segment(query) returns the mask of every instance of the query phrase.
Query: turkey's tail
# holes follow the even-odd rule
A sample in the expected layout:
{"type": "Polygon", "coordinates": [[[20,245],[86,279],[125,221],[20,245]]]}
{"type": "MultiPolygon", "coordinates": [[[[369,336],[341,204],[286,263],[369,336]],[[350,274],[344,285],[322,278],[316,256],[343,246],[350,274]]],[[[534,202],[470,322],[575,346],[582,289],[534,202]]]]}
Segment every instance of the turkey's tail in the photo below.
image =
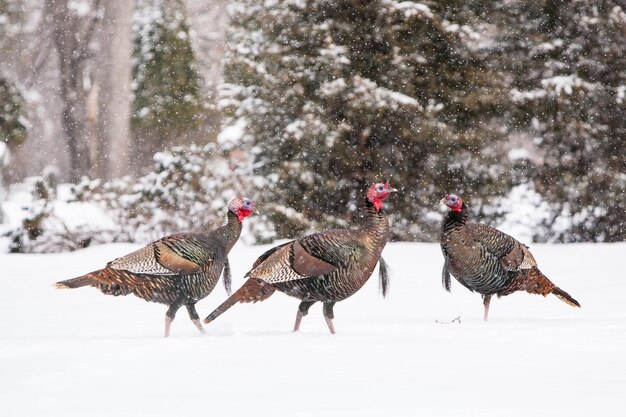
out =
{"type": "Polygon", "coordinates": [[[82,287],[87,286],[92,286],[97,285],[97,281],[96,281],[88,275],[83,276],[67,280],[57,282],[53,285],[58,289],[70,289],[82,287]]]}
{"type": "MultiPolygon", "coordinates": [[[[140,284],[142,283],[139,277],[126,271],[116,270],[108,268],[92,272],[79,277],[55,283],[55,287],[59,289],[76,288],[87,286],[95,287],[105,294],[117,296],[122,295],[126,295],[142,288],[140,284]]],[[[137,295],[145,298],[141,293],[137,295]]]]}
{"type": "Polygon", "coordinates": [[[249,278],[246,283],[204,319],[204,323],[210,323],[234,305],[239,302],[245,303],[263,301],[272,295],[275,290],[271,285],[260,279],[254,278],[249,278]]]}
{"type": "Polygon", "coordinates": [[[565,291],[559,288],[560,287],[556,287],[552,290],[552,294],[553,294],[561,300],[566,303],[574,307],[581,307],[578,301],[576,300],[572,297],[565,291]]]}
{"type": "Polygon", "coordinates": [[[545,297],[550,294],[553,294],[564,302],[574,307],[580,307],[580,304],[566,292],[558,287],[552,282],[536,267],[531,267],[533,268],[523,270],[515,274],[512,280],[509,284],[506,289],[498,293],[499,296],[510,294],[515,291],[524,290],[532,294],[540,294],[545,297]]]}

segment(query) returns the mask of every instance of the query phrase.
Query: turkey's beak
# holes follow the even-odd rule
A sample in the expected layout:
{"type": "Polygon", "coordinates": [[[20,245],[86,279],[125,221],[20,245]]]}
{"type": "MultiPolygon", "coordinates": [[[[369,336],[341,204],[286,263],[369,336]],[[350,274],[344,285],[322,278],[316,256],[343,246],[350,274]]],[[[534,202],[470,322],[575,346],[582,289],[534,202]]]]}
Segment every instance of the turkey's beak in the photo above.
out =
{"type": "Polygon", "coordinates": [[[398,192],[398,190],[392,187],[388,187],[387,192],[391,193],[392,192],[398,192]]]}
{"type": "Polygon", "coordinates": [[[444,199],[443,197],[440,201],[440,204],[446,205],[447,199],[445,196],[444,199]]]}

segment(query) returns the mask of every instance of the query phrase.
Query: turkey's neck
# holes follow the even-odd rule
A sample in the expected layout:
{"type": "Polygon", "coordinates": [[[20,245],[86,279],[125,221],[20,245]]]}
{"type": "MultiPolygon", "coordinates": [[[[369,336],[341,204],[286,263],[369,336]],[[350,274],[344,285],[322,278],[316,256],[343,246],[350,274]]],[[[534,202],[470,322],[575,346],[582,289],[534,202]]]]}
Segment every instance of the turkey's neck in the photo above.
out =
{"type": "Polygon", "coordinates": [[[465,226],[469,217],[469,211],[467,206],[464,201],[460,212],[450,210],[447,214],[445,218],[442,227],[443,235],[453,230],[461,228],[465,226]]]}
{"type": "Polygon", "coordinates": [[[363,209],[362,209],[365,216],[365,223],[363,229],[369,241],[375,247],[373,248],[382,251],[389,238],[389,225],[386,216],[382,210],[377,210],[375,206],[366,198],[365,205],[363,209]]]}
{"type": "Polygon", "coordinates": [[[227,224],[222,227],[223,234],[229,250],[232,248],[237,241],[240,235],[242,228],[242,224],[234,213],[229,210],[227,213],[227,224]]]}

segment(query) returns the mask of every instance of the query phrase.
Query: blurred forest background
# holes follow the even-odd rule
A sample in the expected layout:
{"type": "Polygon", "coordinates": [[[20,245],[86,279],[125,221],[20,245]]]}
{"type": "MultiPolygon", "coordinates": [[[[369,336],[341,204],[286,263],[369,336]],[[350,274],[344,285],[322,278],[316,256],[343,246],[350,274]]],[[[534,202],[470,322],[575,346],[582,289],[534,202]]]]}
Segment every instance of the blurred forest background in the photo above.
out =
{"type": "MultiPolygon", "coordinates": [[[[435,241],[441,217],[437,202],[446,191],[463,195],[482,222],[524,224],[531,233],[528,239],[541,242],[626,241],[626,6],[622,1],[584,0],[492,1],[470,0],[423,1],[367,0],[0,0],[0,202],[9,200],[14,192],[28,188],[29,201],[20,201],[20,222],[4,228],[12,252],[70,250],[96,242],[143,241],[180,230],[196,230],[222,222],[225,206],[236,193],[258,199],[261,213],[252,220],[248,236],[256,242],[297,235],[324,227],[346,226],[355,216],[367,183],[387,179],[402,192],[388,204],[395,240],[435,241]],[[82,223],[68,221],[73,206],[86,213],[94,205],[101,211],[82,223]]],[[[11,223],[0,204],[0,222],[11,223]]]]}

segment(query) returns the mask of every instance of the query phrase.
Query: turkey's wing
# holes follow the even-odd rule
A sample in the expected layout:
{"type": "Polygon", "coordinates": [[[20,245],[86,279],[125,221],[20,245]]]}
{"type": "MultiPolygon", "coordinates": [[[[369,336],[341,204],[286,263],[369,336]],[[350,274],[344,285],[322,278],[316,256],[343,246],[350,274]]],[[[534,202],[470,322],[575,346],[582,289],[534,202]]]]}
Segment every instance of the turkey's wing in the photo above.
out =
{"type": "Polygon", "coordinates": [[[469,226],[475,240],[481,244],[487,251],[498,259],[503,268],[512,271],[516,271],[522,269],[527,269],[536,266],[536,261],[526,246],[509,235],[489,226],[481,224],[472,224],[467,226],[469,226]]]}
{"type": "Polygon", "coordinates": [[[309,253],[300,241],[295,241],[292,247],[292,268],[299,274],[308,277],[322,276],[330,273],[336,270],[338,267],[309,253]]]}
{"type": "Polygon", "coordinates": [[[159,275],[166,275],[193,274],[201,271],[201,266],[177,254],[162,242],[158,241],[122,257],[116,259],[108,263],[107,266],[114,269],[123,270],[138,274],[159,275]]]}
{"type": "Polygon", "coordinates": [[[364,249],[365,243],[361,240],[362,236],[356,231],[341,229],[335,229],[324,232],[312,234],[301,238],[297,240],[303,251],[312,257],[323,262],[329,266],[322,266],[322,264],[318,264],[318,268],[322,271],[326,268],[330,269],[330,266],[334,266],[335,268],[346,267],[351,261],[358,260],[364,249]]]}
{"type": "Polygon", "coordinates": [[[271,249],[263,254],[255,263],[255,267],[246,275],[249,277],[258,278],[270,283],[291,281],[311,277],[320,277],[331,273],[341,267],[346,266],[351,259],[356,259],[362,248],[355,236],[351,235],[344,230],[337,230],[313,234],[271,249]]]}

